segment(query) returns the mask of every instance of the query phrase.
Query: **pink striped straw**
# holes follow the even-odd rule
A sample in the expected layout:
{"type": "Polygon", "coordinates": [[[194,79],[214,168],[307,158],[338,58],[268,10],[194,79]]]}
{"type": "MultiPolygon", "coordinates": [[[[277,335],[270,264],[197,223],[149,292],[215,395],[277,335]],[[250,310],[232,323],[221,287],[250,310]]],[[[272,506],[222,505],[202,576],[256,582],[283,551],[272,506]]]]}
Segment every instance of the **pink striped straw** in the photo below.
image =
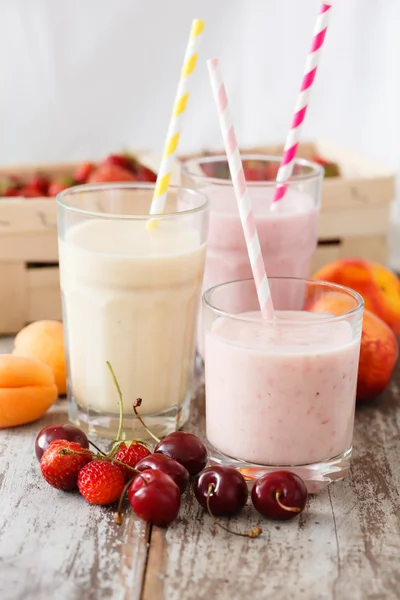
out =
{"type": "Polygon", "coordinates": [[[282,158],[276,179],[277,183],[273,200],[272,206],[285,195],[287,187],[286,183],[292,174],[296,154],[299,142],[302,127],[308,106],[312,85],[315,79],[323,43],[324,41],[330,17],[332,2],[323,2],[314,27],[312,42],[307,58],[304,74],[300,91],[297,97],[292,123],[286,141],[282,158]]]}
{"type": "Polygon", "coordinates": [[[207,62],[212,89],[218,113],[220,126],[226,151],[232,181],[235,193],[253,275],[256,287],[260,308],[263,318],[268,319],[274,318],[274,311],[266,272],[247,187],[238,145],[229,108],[228,100],[218,59],[212,59],[207,62]]]}

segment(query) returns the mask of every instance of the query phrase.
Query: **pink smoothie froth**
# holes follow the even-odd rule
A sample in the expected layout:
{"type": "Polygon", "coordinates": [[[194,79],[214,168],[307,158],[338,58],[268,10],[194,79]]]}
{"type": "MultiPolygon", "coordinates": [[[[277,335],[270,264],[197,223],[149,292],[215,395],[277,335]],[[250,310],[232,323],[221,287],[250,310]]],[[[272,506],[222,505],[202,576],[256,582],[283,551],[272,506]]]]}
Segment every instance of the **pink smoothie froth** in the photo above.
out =
{"type": "MultiPolygon", "coordinates": [[[[259,320],[253,323],[232,319],[219,318],[212,326],[212,331],[206,333],[205,348],[206,388],[206,427],[208,440],[219,451],[231,457],[265,465],[301,465],[319,462],[338,456],[350,448],[352,443],[360,339],[353,339],[350,323],[343,321],[320,322],[318,326],[307,327],[299,326],[261,324],[259,320]]],[[[304,320],[311,317],[309,312],[277,312],[278,321],[293,318],[304,320]]],[[[313,320],[319,317],[313,312],[313,320]]]]}

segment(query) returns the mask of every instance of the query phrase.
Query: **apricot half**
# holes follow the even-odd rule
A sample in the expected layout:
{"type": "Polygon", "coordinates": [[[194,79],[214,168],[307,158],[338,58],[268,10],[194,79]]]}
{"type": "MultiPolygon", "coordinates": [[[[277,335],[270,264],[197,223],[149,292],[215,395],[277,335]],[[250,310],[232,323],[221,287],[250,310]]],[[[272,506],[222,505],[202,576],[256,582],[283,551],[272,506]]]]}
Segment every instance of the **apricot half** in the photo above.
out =
{"type": "Polygon", "coordinates": [[[52,371],[47,365],[34,358],[5,354],[0,356],[0,428],[10,427],[20,425],[34,421],[41,417],[56,400],[58,395],[57,389],[52,371]]]}

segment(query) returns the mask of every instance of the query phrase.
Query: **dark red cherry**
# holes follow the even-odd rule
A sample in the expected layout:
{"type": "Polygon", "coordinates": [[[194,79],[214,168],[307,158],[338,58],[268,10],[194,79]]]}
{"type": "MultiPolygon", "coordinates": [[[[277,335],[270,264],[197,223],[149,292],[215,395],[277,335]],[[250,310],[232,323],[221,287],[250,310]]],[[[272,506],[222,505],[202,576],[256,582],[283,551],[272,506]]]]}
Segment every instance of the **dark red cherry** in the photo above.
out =
{"type": "Polygon", "coordinates": [[[160,453],[156,453],[145,457],[138,462],[135,467],[138,471],[143,471],[147,469],[152,469],[159,470],[169,475],[178,486],[182,494],[184,492],[187,486],[189,478],[189,474],[187,470],[184,466],[168,456],[160,453]]]}
{"type": "Polygon", "coordinates": [[[35,442],[35,452],[39,461],[45,451],[54,440],[64,440],[80,444],[84,448],[89,448],[89,440],[83,431],[73,425],[67,424],[61,425],[50,425],[43,428],[37,435],[35,442]]]}
{"type": "Polygon", "coordinates": [[[252,502],[257,511],[266,517],[276,520],[287,520],[293,518],[304,510],[307,501],[308,495],[307,489],[303,480],[297,475],[288,471],[278,471],[269,473],[257,480],[252,489],[252,502]]]}
{"type": "Polygon", "coordinates": [[[237,470],[231,467],[219,466],[210,466],[203,470],[197,478],[194,484],[194,492],[198,501],[203,508],[207,511],[207,497],[209,494],[209,504],[211,511],[214,516],[231,516],[239,512],[245,506],[248,496],[248,489],[244,478],[237,470]]]}
{"type": "Polygon", "coordinates": [[[190,475],[196,475],[206,467],[208,457],[206,448],[203,442],[196,435],[186,432],[178,431],[170,434],[163,438],[156,446],[154,452],[166,455],[180,463],[186,468],[190,475]]]}
{"type": "Polygon", "coordinates": [[[129,489],[128,495],[129,501],[137,516],[146,522],[160,526],[166,526],[175,520],[178,514],[180,506],[181,496],[179,488],[169,475],[159,470],[148,469],[144,471],[134,479],[129,489]]]}

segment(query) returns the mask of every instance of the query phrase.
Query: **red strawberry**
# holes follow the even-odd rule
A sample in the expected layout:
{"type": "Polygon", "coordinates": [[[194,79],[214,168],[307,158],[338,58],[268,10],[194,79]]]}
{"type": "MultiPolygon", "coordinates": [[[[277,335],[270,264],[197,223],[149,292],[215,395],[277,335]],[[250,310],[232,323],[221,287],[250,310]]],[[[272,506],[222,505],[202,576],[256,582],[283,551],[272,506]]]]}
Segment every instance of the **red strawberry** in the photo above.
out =
{"type": "Polygon", "coordinates": [[[244,173],[246,181],[250,182],[251,181],[261,181],[264,179],[262,170],[257,167],[246,167],[245,165],[244,169],[244,173]]]}
{"type": "Polygon", "coordinates": [[[43,195],[42,191],[39,189],[30,185],[26,185],[20,189],[18,195],[21,196],[28,198],[35,198],[42,197],[43,195]]]}
{"type": "MultiPolygon", "coordinates": [[[[123,442],[120,446],[114,458],[134,468],[139,461],[143,458],[148,457],[151,453],[147,447],[140,443],[135,441],[130,442],[123,442]]],[[[128,468],[122,467],[122,465],[118,465],[124,475],[126,482],[134,476],[134,472],[128,468]]]]}
{"type": "Polygon", "coordinates": [[[324,167],[325,170],[324,177],[335,177],[340,175],[340,172],[339,167],[336,163],[326,160],[319,156],[315,156],[312,160],[317,163],[324,167]]]}
{"type": "Polygon", "coordinates": [[[10,197],[21,196],[19,187],[13,186],[8,186],[3,189],[2,196],[6,197],[10,197]]]}
{"type": "Polygon", "coordinates": [[[136,169],[136,176],[138,181],[143,182],[156,182],[157,178],[157,175],[149,168],[139,163],[138,162],[136,169]]]}
{"type": "Polygon", "coordinates": [[[91,504],[106,505],[111,504],[120,498],[125,484],[123,473],[119,467],[112,463],[104,460],[95,460],[88,464],[80,471],[78,479],[78,488],[82,496],[91,504]]]}
{"type": "Polygon", "coordinates": [[[78,475],[80,470],[92,460],[92,453],[84,448],[79,444],[74,442],[69,442],[65,440],[55,440],[50,445],[41,458],[40,465],[41,473],[44,479],[54,488],[65,490],[71,490],[77,486],[78,475]],[[85,454],[64,454],[62,450],[70,450],[76,452],[85,454]]]}
{"type": "Polygon", "coordinates": [[[32,188],[39,191],[41,196],[46,196],[47,194],[49,183],[49,179],[45,176],[41,174],[36,174],[31,176],[27,183],[27,187],[32,188]]]}
{"type": "Polygon", "coordinates": [[[48,189],[48,196],[53,197],[57,196],[61,192],[66,189],[74,185],[75,181],[71,176],[65,176],[51,182],[48,189]]]}
{"type": "Polygon", "coordinates": [[[104,163],[100,165],[93,171],[88,180],[89,183],[119,182],[137,181],[136,177],[128,170],[117,165],[111,164],[106,164],[104,163]]]}
{"type": "Polygon", "coordinates": [[[0,196],[9,197],[16,196],[20,195],[19,188],[20,190],[20,185],[18,181],[15,177],[7,177],[7,178],[0,180],[0,196]]]}
{"type": "Polygon", "coordinates": [[[128,153],[123,154],[112,154],[107,157],[101,164],[105,164],[117,166],[132,172],[136,172],[137,164],[138,164],[136,158],[132,155],[128,153]]]}
{"type": "Polygon", "coordinates": [[[81,162],[76,169],[74,174],[74,178],[76,182],[82,184],[86,182],[91,174],[94,170],[96,167],[94,163],[90,162],[81,162]]]}

